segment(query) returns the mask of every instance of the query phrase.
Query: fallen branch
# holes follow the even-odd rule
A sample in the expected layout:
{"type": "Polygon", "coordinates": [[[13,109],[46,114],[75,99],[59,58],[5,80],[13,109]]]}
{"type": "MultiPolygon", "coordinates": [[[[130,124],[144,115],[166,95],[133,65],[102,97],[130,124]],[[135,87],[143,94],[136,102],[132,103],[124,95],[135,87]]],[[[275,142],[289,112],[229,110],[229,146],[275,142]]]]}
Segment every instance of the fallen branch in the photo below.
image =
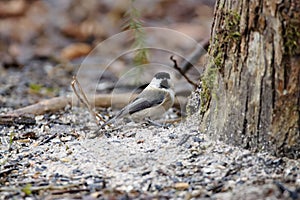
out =
{"type": "MultiPolygon", "coordinates": [[[[0,115],[0,119],[6,119],[10,116],[16,118],[28,114],[37,115],[41,115],[47,113],[53,113],[64,109],[68,105],[72,105],[72,100],[76,106],[80,101],[76,98],[73,99],[72,96],[64,96],[62,97],[56,97],[38,102],[38,103],[21,108],[10,112],[4,115],[0,115]]],[[[128,104],[128,100],[134,99],[138,94],[126,93],[121,94],[100,94],[93,96],[86,97],[89,102],[96,107],[102,107],[106,108],[112,106],[112,102],[115,108],[121,108],[128,104]]],[[[179,107],[184,104],[183,99],[176,99],[175,103],[175,107],[179,107]]]]}
{"type": "MultiPolygon", "coordinates": [[[[38,103],[21,108],[10,112],[6,115],[18,116],[26,114],[41,115],[49,112],[51,113],[56,112],[63,109],[68,105],[72,105],[72,101],[73,100],[75,100],[75,102],[73,101],[73,104],[78,104],[80,100],[76,99],[72,99],[72,97],[73,96],[65,96],[61,97],[56,97],[38,102],[38,103]]],[[[96,95],[93,97],[88,97],[88,100],[90,103],[94,101],[94,105],[97,107],[110,107],[112,102],[113,102],[115,107],[120,108],[124,106],[128,103],[127,99],[131,99],[135,97],[136,96],[130,93],[125,93],[123,94],[102,94],[96,95]]]]}
{"type": "Polygon", "coordinates": [[[57,97],[46,100],[44,100],[35,104],[24,107],[10,112],[8,115],[17,116],[19,116],[27,114],[40,115],[44,114],[48,112],[55,112],[60,110],[64,108],[68,105],[71,105],[72,101],[72,98],[70,97],[57,97]]]}

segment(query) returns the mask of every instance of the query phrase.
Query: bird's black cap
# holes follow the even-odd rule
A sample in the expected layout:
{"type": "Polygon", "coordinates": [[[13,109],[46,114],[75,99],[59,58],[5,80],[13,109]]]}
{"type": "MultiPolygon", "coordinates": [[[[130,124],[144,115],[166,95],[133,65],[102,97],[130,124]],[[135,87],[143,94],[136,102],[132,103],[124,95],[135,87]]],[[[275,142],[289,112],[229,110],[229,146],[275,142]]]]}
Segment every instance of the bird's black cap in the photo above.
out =
{"type": "Polygon", "coordinates": [[[157,79],[170,79],[170,74],[166,72],[160,72],[154,75],[156,76],[153,76],[157,79]]]}

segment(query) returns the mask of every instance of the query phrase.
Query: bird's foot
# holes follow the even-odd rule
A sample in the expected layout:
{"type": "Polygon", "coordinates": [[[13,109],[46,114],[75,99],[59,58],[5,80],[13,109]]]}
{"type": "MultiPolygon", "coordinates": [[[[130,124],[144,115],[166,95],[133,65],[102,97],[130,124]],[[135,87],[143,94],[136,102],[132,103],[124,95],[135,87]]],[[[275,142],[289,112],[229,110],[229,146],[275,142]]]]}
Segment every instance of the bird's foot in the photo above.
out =
{"type": "Polygon", "coordinates": [[[148,118],[146,119],[145,119],[148,123],[155,126],[164,128],[168,128],[168,125],[159,123],[159,122],[154,121],[149,118],[148,118]]]}
{"type": "Polygon", "coordinates": [[[88,139],[93,139],[97,137],[99,137],[103,135],[102,128],[101,126],[100,128],[99,128],[93,132],[91,136],[88,137],[88,139]]]}

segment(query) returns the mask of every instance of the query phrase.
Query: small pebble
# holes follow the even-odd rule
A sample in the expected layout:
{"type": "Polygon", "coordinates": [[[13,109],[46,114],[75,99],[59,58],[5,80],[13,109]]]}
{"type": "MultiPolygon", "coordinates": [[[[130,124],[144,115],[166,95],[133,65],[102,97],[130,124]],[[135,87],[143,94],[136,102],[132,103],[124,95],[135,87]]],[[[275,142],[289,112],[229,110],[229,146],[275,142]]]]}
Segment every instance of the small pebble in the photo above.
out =
{"type": "Polygon", "coordinates": [[[171,133],[168,135],[169,139],[176,139],[178,137],[173,133],[171,133]]]}

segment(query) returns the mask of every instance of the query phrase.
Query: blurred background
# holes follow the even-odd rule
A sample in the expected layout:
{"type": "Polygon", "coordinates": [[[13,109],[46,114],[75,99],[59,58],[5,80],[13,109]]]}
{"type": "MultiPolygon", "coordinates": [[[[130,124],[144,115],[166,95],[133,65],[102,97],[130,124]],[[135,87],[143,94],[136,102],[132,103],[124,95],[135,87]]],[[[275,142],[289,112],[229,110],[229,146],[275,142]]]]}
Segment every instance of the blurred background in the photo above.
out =
{"type": "MultiPolygon", "coordinates": [[[[152,63],[171,66],[173,65],[169,58],[172,53],[184,56],[190,55],[195,49],[195,44],[187,42],[186,37],[191,38],[196,42],[200,42],[204,39],[209,37],[211,24],[213,19],[214,0],[188,0],[184,1],[176,0],[137,0],[133,1],[127,0],[84,0],[1,0],[0,6],[0,108],[17,108],[37,102],[41,99],[64,95],[71,92],[70,85],[72,76],[77,74],[82,75],[82,81],[88,80],[87,86],[96,81],[95,86],[99,92],[108,92],[110,87],[104,80],[116,83],[122,75],[135,65],[147,66],[152,63]],[[102,51],[107,50],[107,46],[99,45],[125,30],[131,29],[133,26],[166,28],[173,30],[174,34],[162,34],[158,31],[147,31],[140,33],[134,31],[128,35],[121,35],[115,39],[110,40],[109,51],[102,51]],[[166,50],[157,49],[147,50],[145,59],[138,57],[136,53],[127,51],[119,53],[116,57],[111,57],[112,53],[128,47],[148,48],[148,46],[163,45],[166,50]],[[100,82],[98,73],[94,74],[94,70],[102,70],[100,82]],[[185,35],[179,38],[176,32],[185,35]],[[85,69],[79,74],[80,68],[85,69]]],[[[148,82],[153,74],[143,77],[143,81],[148,82]]],[[[197,69],[198,73],[203,69],[197,69]]]]}

